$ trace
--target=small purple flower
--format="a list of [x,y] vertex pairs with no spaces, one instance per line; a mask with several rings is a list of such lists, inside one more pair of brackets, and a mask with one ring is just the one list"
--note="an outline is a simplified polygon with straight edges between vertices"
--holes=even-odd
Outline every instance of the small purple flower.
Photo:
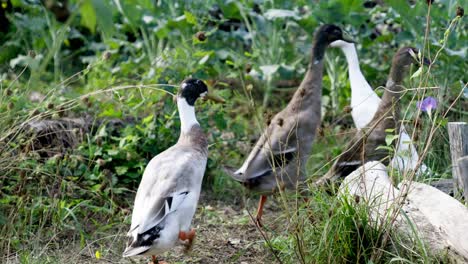
[[422,101],[417,102],[417,106],[420,110],[424,112],[428,112],[430,113],[432,109],[436,109],[437,107],[437,100],[434,98],[429,96]]

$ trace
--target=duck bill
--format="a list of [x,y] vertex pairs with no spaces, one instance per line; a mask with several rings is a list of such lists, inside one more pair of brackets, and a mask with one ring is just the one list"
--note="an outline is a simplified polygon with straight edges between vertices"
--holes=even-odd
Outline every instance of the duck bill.
[[345,41],[349,43],[356,43],[356,42],[348,33],[344,32],[343,32],[342,36],[342,40]]
[[217,103],[225,103],[225,100],[221,97],[216,95],[211,92],[208,92],[204,98],[206,100],[210,100]]

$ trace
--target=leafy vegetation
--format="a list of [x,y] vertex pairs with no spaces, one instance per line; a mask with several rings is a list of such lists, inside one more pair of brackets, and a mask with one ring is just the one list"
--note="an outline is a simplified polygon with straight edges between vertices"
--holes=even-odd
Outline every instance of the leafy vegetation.
[[[466,78],[467,28],[463,18],[455,19],[458,6],[467,7],[464,0],[437,0],[429,7],[425,1],[390,0],[381,5],[371,1],[334,0],[328,1],[230,1],[102,1],[86,0],[52,1],[2,0],[0,42],[0,187],[0,247],[5,262],[59,262],[47,252],[59,250],[69,242],[81,248],[94,243],[97,258],[121,255],[119,249],[102,250],[114,239],[123,240],[134,193],[146,164],[152,157],[173,144],[177,139],[180,125],[172,95],[176,92],[178,82],[189,76],[204,79],[214,91],[228,101],[225,105],[197,104],[197,117],[210,136],[210,154],[203,192],[213,199],[236,203],[245,202],[243,189],[224,174],[225,168],[240,165],[268,119],[286,104],[300,81],[308,63],[312,33],[319,24],[330,23],[340,25],[357,39],[361,68],[370,84],[381,94],[392,56],[398,47],[410,45],[420,48],[425,56],[431,58],[436,66],[414,74],[407,82],[408,93],[403,100],[405,119],[417,137],[418,150],[425,153],[425,162],[440,177],[451,177],[449,148],[445,126],[448,121],[465,120],[468,112]],[[395,236],[389,246],[381,243],[382,230],[372,228],[365,209],[345,200],[341,200],[311,186],[311,198],[306,202],[292,194],[281,194],[278,199],[287,227],[266,231],[271,239],[264,247],[272,249],[280,260],[286,263],[328,262],[332,263],[382,261],[403,262],[439,262],[419,242],[414,246]],[[345,60],[339,50],[327,51],[323,98],[323,120],[308,167],[311,179],[324,173],[352,134],[352,119],[344,110],[349,103],[350,93]],[[428,96],[436,98],[440,105],[430,116],[417,110],[416,102]],[[375,251],[384,251],[382,259],[375,259]]]

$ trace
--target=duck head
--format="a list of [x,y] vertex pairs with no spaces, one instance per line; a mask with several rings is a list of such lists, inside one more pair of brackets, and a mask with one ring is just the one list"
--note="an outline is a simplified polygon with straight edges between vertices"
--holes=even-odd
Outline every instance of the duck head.
[[419,51],[417,48],[413,47],[401,47],[394,56],[393,59],[393,65],[398,65],[399,67],[406,68],[413,64],[418,65],[422,64],[426,65],[430,65],[432,63],[427,58],[423,58],[419,59],[418,56]]
[[202,81],[198,79],[186,79],[181,83],[179,91],[177,95],[177,104],[179,112],[181,123],[181,129],[183,133],[189,133],[192,127],[199,124],[197,120],[195,115],[194,104],[198,98],[206,99],[210,99],[217,102],[225,102],[222,98],[216,96],[209,93],[207,85]]
[[349,36],[349,35],[344,32],[341,28],[335,25],[330,24],[326,24],[321,26],[316,32],[314,36],[314,41],[312,50],[313,64],[318,64],[324,58],[325,51],[329,44],[335,41],[340,40],[351,43],[355,42]]
[[349,43],[354,43],[355,41],[345,32],[339,27],[335,25],[331,24],[326,24],[322,26],[321,26],[316,33],[315,40],[316,38],[317,42],[321,42],[327,44],[327,45],[335,41],[343,41]]
[[402,47],[397,51],[393,57],[392,64],[389,77],[386,84],[387,88],[392,87],[395,89],[401,89],[400,85],[394,85],[397,84],[401,84],[406,74],[409,72],[410,66],[414,64],[418,66],[422,64],[430,65],[431,64],[429,60],[425,58],[418,57],[419,50],[413,47]]
[[180,89],[177,96],[178,98],[185,99],[190,106],[194,106],[195,103],[198,98],[205,99],[209,99],[213,101],[222,103],[225,100],[213,94],[209,93],[207,85],[203,81],[196,79],[191,78],[183,81],[180,86]]

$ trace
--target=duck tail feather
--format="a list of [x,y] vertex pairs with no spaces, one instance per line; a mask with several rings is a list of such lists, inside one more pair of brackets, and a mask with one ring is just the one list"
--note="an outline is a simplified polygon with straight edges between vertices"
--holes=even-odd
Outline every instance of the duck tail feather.
[[245,182],[245,177],[242,172],[239,171],[241,170],[237,170],[237,171],[233,168],[232,167],[224,166],[223,169],[224,172],[232,178],[237,181],[243,183],[241,182]]
[[124,257],[129,257],[139,255],[141,255],[147,252],[151,247],[149,246],[142,246],[136,247],[128,246],[125,250],[122,255]]

